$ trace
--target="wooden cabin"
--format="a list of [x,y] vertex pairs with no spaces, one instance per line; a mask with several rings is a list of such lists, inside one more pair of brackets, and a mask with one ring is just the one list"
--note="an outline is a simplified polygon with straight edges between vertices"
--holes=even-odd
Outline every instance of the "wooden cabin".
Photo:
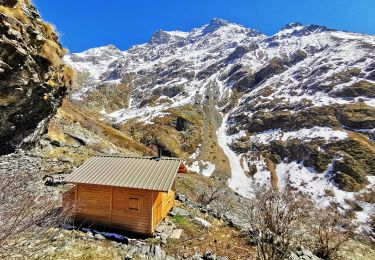
[[177,173],[186,173],[187,171],[184,165],[180,159],[163,157],[159,158],[145,157],[96,156],[83,163],[80,167],[67,177],[66,181],[75,184],[73,188],[64,194],[63,199],[63,207],[70,207],[76,204],[75,217],[75,221],[104,226],[149,236],[153,234],[156,227],[165,217],[175,204],[174,198],[176,189],[175,184]]

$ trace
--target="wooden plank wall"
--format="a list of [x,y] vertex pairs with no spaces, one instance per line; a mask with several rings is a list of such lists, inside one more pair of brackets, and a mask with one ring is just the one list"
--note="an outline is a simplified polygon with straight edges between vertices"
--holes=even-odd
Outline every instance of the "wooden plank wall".
[[65,208],[69,208],[74,207],[75,203],[75,187],[73,187],[73,188],[65,192],[62,197],[62,207]]
[[106,226],[111,224],[110,218],[111,204],[111,187],[106,186],[94,185],[81,184],[77,184],[77,192],[76,196],[78,204],[76,216],[78,220],[101,225],[106,225]]
[[165,218],[170,210],[174,207],[174,201],[175,193],[172,189],[169,193],[163,192],[162,195],[162,214],[163,218]]
[[[152,203],[151,199],[152,191],[145,190],[133,189],[118,188],[114,187],[113,190],[113,199],[112,222],[112,226],[114,227],[132,231],[135,232],[145,234],[151,234],[152,232],[151,228],[152,208]],[[129,197],[138,197],[142,198],[142,210],[140,211],[129,210]]]
[[[76,216],[77,220],[108,226],[142,234],[152,234],[152,203],[151,199],[152,195],[152,191],[135,189],[121,188],[98,185],[77,184],[77,191],[76,196],[78,203],[78,210]],[[129,198],[135,198],[139,199],[140,210],[129,210]]]
[[152,229],[154,230],[159,223],[163,218],[162,213],[162,192],[153,191],[153,219],[152,221],[153,225]]
[[154,192],[153,195],[153,219],[152,223],[153,225],[153,229],[155,229],[158,224],[167,216],[169,212],[175,205],[175,184],[173,184],[172,190],[167,193],[168,192]]

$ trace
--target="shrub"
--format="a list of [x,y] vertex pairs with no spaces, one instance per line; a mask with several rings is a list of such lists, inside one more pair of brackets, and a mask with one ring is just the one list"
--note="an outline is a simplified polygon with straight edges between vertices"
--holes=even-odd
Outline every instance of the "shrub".
[[252,244],[256,245],[257,249],[258,258],[266,260],[277,259],[286,259],[292,251],[296,251],[301,246],[312,249],[315,254],[326,259],[333,259],[344,242],[348,240],[351,236],[350,220],[346,219],[336,211],[333,207],[318,209],[312,201],[306,197],[289,191],[278,191],[268,186],[256,186],[251,193],[254,197],[249,200],[246,210],[249,222],[251,226],[250,236]]
[[48,195],[34,187],[38,179],[25,173],[20,172],[16,174],[0,174],[0,258],[5,259],[8,254],[10,254],[9,249],[15,251],[19,254],[24,249],[24,245],[16,238],[20,234],[27,242],[37,241],[41,238],[45,238],[51,235],[49,228],[65,223],[73,213],[73,206],[69,209],[64,209],[58,208],[61,201],[55,200]]
[[350,219],[346,218],[342,215],[336,209],[332,207],[327,207],[329,208],[315,210],[314,218],[310,225],[311,234],[314,238],[313,249],[314,254],[324,259],[336,259],[338,250],[342,246],[344,242],[348,241],[352,234],[352,228],[350,225]]
[[301,225],[307,217],[309,212],[311,212],[311,203],[307,203],[298,196],[294,196],[290,193],[282,193],[265,186],[257,186],[252,193],[255,196],[250,201],[249,207],[247,209],[249,219],[252,231],[250,233],[251,238],[257,249],[258,258],[266,260],[277,259],[285,259],[288,255],[290,251],[295,251],[300,242],[300,238],[305,232]]
[[198,195],[197,202],[204,206],[206,206],[210,204],[211,202],[216,201],[221,197],[224,195],[225,191],[224,186],[220,186],[214,187],[210,185],[207,188],[202,190]]

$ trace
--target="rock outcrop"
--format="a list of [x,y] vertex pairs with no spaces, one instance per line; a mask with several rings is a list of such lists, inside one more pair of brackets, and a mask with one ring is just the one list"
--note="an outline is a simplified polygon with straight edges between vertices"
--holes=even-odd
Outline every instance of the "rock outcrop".
[[28,148],[37,141],[39,136],[44,132],[49,120],[55,113],[72,82],[73,71],[61,62],[61,58],[65,53],[52,26],[44,22],[35,8],[29,1],[23,0],[16,1],[12,0],[1,0],[0,5],[0,111],[0,154],[8,154],[19,148]]

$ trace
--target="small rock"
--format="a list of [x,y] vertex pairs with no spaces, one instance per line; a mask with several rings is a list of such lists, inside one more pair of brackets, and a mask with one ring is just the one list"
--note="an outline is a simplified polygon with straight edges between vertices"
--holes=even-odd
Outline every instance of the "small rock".
[[203,258],[205,260],[216,260],[216,255],[215,255],[210,251],[208,251],[204,253]]
[[202,207],[201,210],[200,208],[201,213],[207,213],[208,212],[207,208]]
[[99,240],[104,240],[105,238],[103,235],[99,234],[95,234],[95,236],[94,237]]
[[55,146],[59,147],[63,147],[64,145],[65,144],[61,142],[56,140],[52,140],[50,143]]
[[161,247],[158,245],[152,245],[150,249],[150,252],[154,260],[155,259],[162,259],[163,255],[163,253]]
[[291,252],[288,258],[288,260],[299,260],[299,258],[295,253]]
[[196,253],[190,258],[193,260],[203,260],[202,255],[198,254],[200,253]]
[[301,252],[302,250],[302,254],[307,256],[312,257],[313,255],[311,251],[306,249],[302,249]]
[[166,244],[167,243],[168,235],[164,233],[162,233],[160,237],[161,237],[161,240],[162,244]]
[[172,235],[171,233],[170,239],[180,239],[181,235],[183,231],[182,229],[175,229],[172,231]]
[[176,215],[181,215],[179,216],[187,217],[191,215],[191,213],[189,211],[182,208],[179,208],[178,207],[174,208],[171,212],[172,214],[172,212]]
[[61,156],[60,161],[65,162],[73,163],[74,162],[73,159],[66,157],[62,157]]
[[50,145],[50,142],[46,140],[42,139],[41,139],[39,143],[41,146],[46,146]]
[[92,232],[90,231],[89,230],[86,234],[86,236],[90,238],[94,238],[94,236]]
[[165,223],[163,222],[161,223],[156,227],[155,232],[158,233],[163,233],[168,227],[169,226]]
[[193,220],[193,222],[206,228],[211,228],[212,225],[207,221],[201,218],[197,217],[196,216]]
[[175,195],[175,199],[181,201],[181,202],[185,202],[186,200],[186,196],[182,194],[178,193]]

